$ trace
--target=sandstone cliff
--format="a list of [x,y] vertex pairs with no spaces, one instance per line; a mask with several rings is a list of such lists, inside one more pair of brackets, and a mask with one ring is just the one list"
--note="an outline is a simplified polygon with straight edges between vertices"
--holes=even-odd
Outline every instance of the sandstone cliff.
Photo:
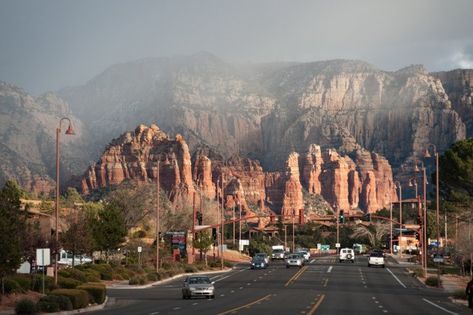
[[90,190],[119,184],[127,179],[139,182],[156,181],[159,161],[160,183],[167,192],[171,200],[175,200],[179,196],[190,197],[194,191],[192,176],[190,155],[187,145],[182,136],[177,135],[175,140],[170,140],[167,135],[155,125],[149,126],[139,125],[133,133],[128,132],[116,139],[108,146],[98,162],[90,166],[82,180],[82,191],[87,194]]

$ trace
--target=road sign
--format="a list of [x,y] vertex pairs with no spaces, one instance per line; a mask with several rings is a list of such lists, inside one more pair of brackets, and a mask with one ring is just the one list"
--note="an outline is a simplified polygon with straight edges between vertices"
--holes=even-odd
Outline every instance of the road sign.
[[142,252],[142,248],[140,245],[137,249],[138,253],[141,253]]
[[336,243],[335,246],[336,248],[340,248],[341,247],[340,243]]
[[324,245],[326,244],[322,245],[321,244],[320,249],[322,251],[326,251],[330,250],[330,245]]
[[36,249],[36,265],[39,266],[47,266],[51,264],[50,261],[50,248],[38,248],[40,249]]

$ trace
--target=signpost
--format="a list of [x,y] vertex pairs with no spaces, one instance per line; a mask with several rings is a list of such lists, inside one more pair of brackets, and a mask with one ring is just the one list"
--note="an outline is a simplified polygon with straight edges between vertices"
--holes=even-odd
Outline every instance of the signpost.
[[137,250],[139,255],[138,260],[140,266],[141,264],[141,257],[142,247],[140,246],[138,246]]
[[36,262],[37,266],[41,266],[43,267],[42,288],[42,293],[45,294],[45,266],[51,265],[50,264],[50,248],[38,248],[40,249],[36,249]]

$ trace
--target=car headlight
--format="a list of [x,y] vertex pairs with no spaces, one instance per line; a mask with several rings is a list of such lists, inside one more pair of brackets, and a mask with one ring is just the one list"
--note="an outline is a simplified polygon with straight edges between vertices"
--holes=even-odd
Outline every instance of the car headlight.
[[215,288],[212,286],[208,288],[208,289],[213,291]]

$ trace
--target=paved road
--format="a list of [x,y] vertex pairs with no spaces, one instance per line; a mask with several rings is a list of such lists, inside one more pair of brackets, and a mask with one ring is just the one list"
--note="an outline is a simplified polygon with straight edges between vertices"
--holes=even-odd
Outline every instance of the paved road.
[[204,299],[182,300],[180,288],[182,279],[148,289],[136,290],[109,290],[109,297],[116,302],[97,314],[142,314],[146,315],[169,314],[290,314],[351,314],[380,314],[423,314],[472,314],[467,308],[450,303],[445,294],[436,289],[426,289],[416,279],[409,276],[398,265],[390,264],[385,268],[367,268],[367,258],[361,257],[354,263],[337,263],[334,257],[317,258],[301,269],[286,269],[282,262],[274,262],[267,270],[250,270],[243,266],[230,272],[211,276],[216,282],[217,295],[215,299]]

